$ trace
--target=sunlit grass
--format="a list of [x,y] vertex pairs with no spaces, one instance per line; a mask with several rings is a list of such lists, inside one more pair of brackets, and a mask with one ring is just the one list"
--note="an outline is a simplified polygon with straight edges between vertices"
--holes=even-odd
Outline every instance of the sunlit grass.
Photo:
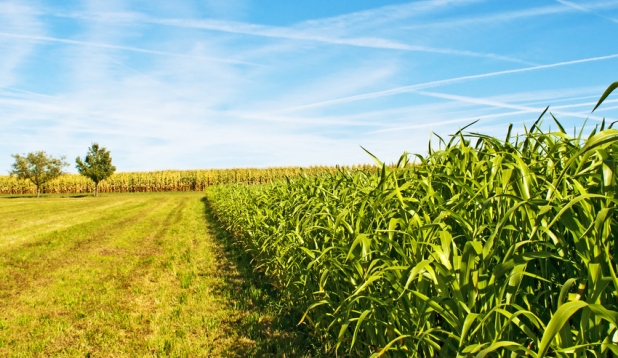
[[224,235],[211,227],[201,193],[181,193],[104,195],[97,199],[90,197],[0,198],[0,356],[26,357],[41,356],[174,356],[186,357],[209,356],[256,356],[283,354],[298,356],[310,349],[311,342],[294,325],[295,319],[286,321],[270,288],[251,272],[243,258],[236,254]]

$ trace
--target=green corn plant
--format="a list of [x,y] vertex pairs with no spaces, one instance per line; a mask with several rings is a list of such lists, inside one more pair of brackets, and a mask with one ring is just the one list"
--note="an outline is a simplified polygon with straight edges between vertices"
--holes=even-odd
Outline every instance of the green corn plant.
[[[117,192],[152,192],[175,191],[202,191],[210,185],[241,183],[246,184],[259,184],[287,178],[293,178],[303,175],[313,176],[329,173],[334,173],[339,169],[331,166],[311,166],[306,168],[296,167],[250,168],[226,169],[192,170],[178,171],[174,170],[147,172],[132,172],[116,173],[100,183],[99,191],[104,193]],[[88,193],[94,191],[94,186],[88,179],[76,174],[68,174],[61,176],[42,185],[42,192],[50,194]],[[31,194],[36,193],[36,186],[29,182],[8,176],[0,176],[0,194]],[[376,171],[377,167],[364,164],[348,167],[352,170]]]
[[[303,320],[340,356],[445,357],[559,357],[618,356],[618,290],[616,237],[618,233],[615,166],[618,155],[618,130],[606,127],[604,121],[588,135],[569,136],[559,122],[546,110],[536,122],[521,135],[511,137],[511,126],[505,140],[461,129],[447,141],[439,137],[440,149],[414,159],[404,154],[396,165],[382,165],[380,171],[343,169],[317,176],[303,176],[258,186],[232,185],[211,187],[207,191],[208,202],[217,217],[254,258],[256,269],[265,273],[284,294],[287,305],[303,309]],[[550,116],[559,129],[549,133],[541,130],[541,117]]]

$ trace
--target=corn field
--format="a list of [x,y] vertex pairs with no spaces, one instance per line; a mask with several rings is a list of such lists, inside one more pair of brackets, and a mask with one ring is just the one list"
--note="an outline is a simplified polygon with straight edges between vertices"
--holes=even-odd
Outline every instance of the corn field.
[[383,166],[380,171],[340,170],[315,177],[307,176],[255,186],[230,185],[207,188],[207,199],[217,218],[254,259],[256,268],[266,274],[284,295],[288,307],[299,307],[305,314],[302,319],[338,356],[445,357],[618,357],[618,288],[617,263],[618,211],[616,171],[618,156],[618,130],[607,128],[604,122],[588,135],[568,135],[557,120],[556,132],[544,132],[538,121],[522,135],[508,135],[503,139],[461,130],[447,141],[439,139],[440,149],[431,150],[427,156],[415,156],[415,165],[409,165],[410,157],[404,154],[396,167]]
[[[306,168],[292,167],[279,167],[259,169],[255,168],[237,169],[222,169],[202,170],[139,172],[116,173],[99,184],[99,192],[105,193],[132,192],[196,191],[202,191],[210,185],[238,183],[247,184],[267,183],[273,180],[296,177],[304,173],[308,175],[316,175],[336,172],[338,168],[327,166],[314,166]],[[86,177],[76,174],[66,174],[42,186],[42,192],[50,194],[81,193],[94,193],[94,183]],[[6,176],[0,176],[0,194],[36,194],[36,187],[28,181],[19,180],[14,177]],[[364,165],[350,167],[350,169],[375,170],[376,166]]]

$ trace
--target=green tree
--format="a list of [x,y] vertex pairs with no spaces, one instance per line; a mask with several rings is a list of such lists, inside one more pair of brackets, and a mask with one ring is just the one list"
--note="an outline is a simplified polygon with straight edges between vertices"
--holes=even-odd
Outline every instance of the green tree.
[[37,198],[40,196],[41,186],[45,183],[58,177],[63,174],[62,168],[69,165],[65,160],[66,157],[55,158],[49,155],[47,155],[45,151],[38,151],[22,155],[16,154],[12,155],[16,162],[12,164],[11,176],[16,176],[20,179],[25,180],[29,180],[36,186],[37,194]]
[[116,167],[112,165],[112,159],[109,151],[105,147],[100,147],[98,143],[93,143],[83,161],[79,156],[76,160],[77,166],[76,164],[77,169],[80,174],[89,178],[95,183],[95,197],[98,196],[98,184],[112,175],[115,171]]

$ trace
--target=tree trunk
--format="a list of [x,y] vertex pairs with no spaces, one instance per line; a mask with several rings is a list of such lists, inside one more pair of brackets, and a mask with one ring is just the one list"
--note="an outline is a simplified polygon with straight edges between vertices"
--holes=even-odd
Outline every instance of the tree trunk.
[[40,188],[41,187],[37,186],[37,198],[41,197],[40,196]]
[[94,196],[97,197],[98,197],[98,183],[99,182],[95,183],[95,187]]

